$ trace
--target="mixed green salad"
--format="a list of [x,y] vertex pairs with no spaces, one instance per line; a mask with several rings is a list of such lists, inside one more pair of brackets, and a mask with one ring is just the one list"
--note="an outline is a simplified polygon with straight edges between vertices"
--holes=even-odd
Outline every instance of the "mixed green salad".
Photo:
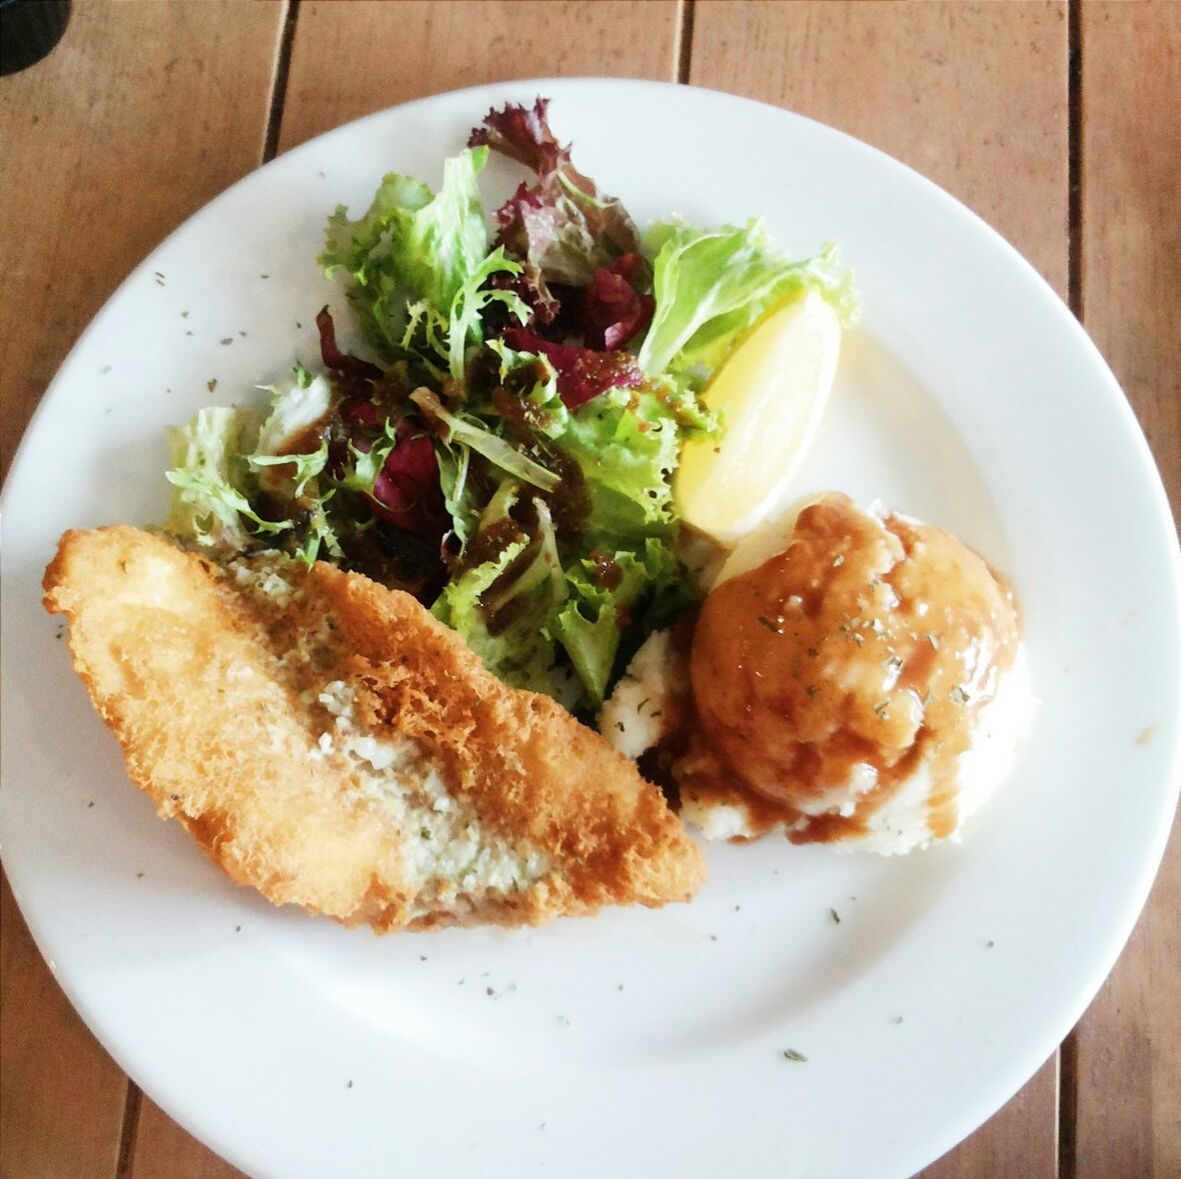
[[[292,380],[270,389],[271,407],[207,408],[171,435],[173,501],[166,530],[220,559],[274,549],[302,562],[327,561],[412,593],[465,639],[491,670],[510,684],[554,695],[575,712],[594,712],[641,640],[693,603],[700,591],[680,559],[672,480],[685,438],[725,430],[699,396],[734,346],[768,311],[807,286],[821,291],[846,316],[853,314],[853,289],[831,246],[804,262],[774,252],[761,222],[706,231],[673,219],[640,233],[621,203],[579,172],[548,127],[546,99],[528,106],[492,110],[461,152],[446,161],[438,193],[409,175],[387,174],[366,213],[353,221],[342,206],[329,218],[321,261],[328,276],[344,275],[353,324],[366,355],[340,351],[328,309],[317,316],[322,354],[314,368],[296,363]],[[495,215],[496,233],[490,241],[477,181],[491,151],[510,157],[530,174]]]

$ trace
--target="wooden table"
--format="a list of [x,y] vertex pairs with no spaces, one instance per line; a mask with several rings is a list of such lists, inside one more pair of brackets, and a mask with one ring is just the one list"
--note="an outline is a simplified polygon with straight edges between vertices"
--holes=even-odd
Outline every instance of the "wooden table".
[[[0,83],[0,471],[6,470],[27,420],[73,340],[125,275],[163,236],[229,184],[270,157],[351,118],[422,95],[508,78],[553,75],[615,75],[659,78],[743,93],[817,118],[884,148],[950,190],[1010,238],[1070,304],[1114,367],[1154,448],[1175,508],[1181,507],[1181,9],[1176,2],[786,3],[733,0],[546,0],[365,3],[77,0],[67,35],[49,59]],[[1181,849],[1174,838],[1148,907],[1106,987],[1057,1053],[1001,1112],[926,1175],[1114,1178],[1181,1175]],[[33,946],[6,883],[3,892],[0,1172],[10,1179],[197,1179],[239,1174],[177,1127],[116,1067],[73,1012]]]

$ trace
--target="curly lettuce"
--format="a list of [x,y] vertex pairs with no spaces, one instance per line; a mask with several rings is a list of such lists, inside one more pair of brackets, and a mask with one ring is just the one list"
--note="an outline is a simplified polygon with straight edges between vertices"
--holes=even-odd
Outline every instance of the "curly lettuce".
[[269,522],[257,514],[242,486],[249,480],[248,454],[253,450],[259,431],[259,414],[245,408],[210,407],[201,410],[186,426],[165,429],[172,464],[165,477],[173,488],[169,514],[163,528],[170,534],[217,550],[240,551],[250,547],[256,533],[273,534],[289,528],[290,524]]
[[442,186],[437,194],[416,178],[391,173],[384,178],[367,212],[357,220],[350,220],[345,206],[339,206],[328,222],[324,248],[319,260],[329,278],[341,269],[351,277],[350,296],[360,312],[365,337],[383,359],[393,361],[408,351],[407,331],[415,328],[427,310],[446,322],[457,297],[472,280],[487,262],[488,241],[477,178],[487,162],[488,148],[466,149],[445,162]]

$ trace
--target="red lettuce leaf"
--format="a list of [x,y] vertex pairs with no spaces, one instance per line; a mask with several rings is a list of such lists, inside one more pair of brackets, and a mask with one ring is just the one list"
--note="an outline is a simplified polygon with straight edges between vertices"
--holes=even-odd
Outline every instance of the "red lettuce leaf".
[[376,516],[398,528],[428,540],[441,542],[451,523],[444,501],[440,484],[438,464],[431,438],[417,424],[404,417],[395,428],[395,445],[374,482],[371,506]]
[[547,123],[548,100],[538,97],[531,110],[514,103],[488,113],[483,126],[473,129],[468,146],[484,145],[534,170],[538,179],[531,187],[523,183],[497,213],[500,230],[497,243],[535,269],[539,282],[586,286],[600,267],[609,267],[621,255],[640,252],[637,228],[618,199],[602,194],[594,183],[572,166],[569,147],[558,144]]
[[[523,270],[515,275],[505,271],[498,271],[491,275],[487,284],[492,289],[510,290],[519,296],[529,308],[532,314],[529,322],[536,327],[546,327],[554,322],[562,307],[556,294],[544,283],[535,267],[525,263]],[[483,318],[483,328],[487,336],[500,335],[507,327],[518,322],[502,303],[492,303],[486,308]]]
[[505,342],[514,350],[546,356],[556,372],[558,394],[567,408],[574,408],[613,388],[634,388],[642,384],[644,377],[634,357],[627,352],[598,350],[551,342],[523,328],[510,328],[504,335]]
[[654,309],[654,298],[636,289],[637,280],[648,278],[648,264],[639,254],[624,254],[609,268],[599,267],[583,295],[581,314],[584,341],[588,347],[610,350],[621,349],[650,323]]
[[370,381],[375,380],[382,375],[382,370],[370,362],[340,351],[336,341],[334,321],[326,305],[316,316],[316,325],[319,332],[322,361],[325,367],[335,372],[357,377]]
[[469,147],[485,145],[539,173],[554,171],[569,159],[569,151],[558,144],[547,123],[548,99],[538,97],[531,110],[519,104],[506,104],[503,110],[490,109],[482,127],[474,128],[469,139]]
[[[373,483],[372,494],[361,496],[375,517],[392,526],[429,541],[440,543],[450,524],[441,489],[439,470],[433,443],[420,424],[404,416],[395,427],[394,444]],[[367,455],[383,433],[382,422],[385,414],[365,396],[345,396],[336,407],[340,425],[329,445],[329,472],[339,479],[349,461],[350,449]]]
[[377,406],[370,399],[359,397],[350,397],[341,402],[338,412],[342,421],[349,429],[354,441],[358,441],[364,436],[360,431],[370,431],[375,433],[381,428]]

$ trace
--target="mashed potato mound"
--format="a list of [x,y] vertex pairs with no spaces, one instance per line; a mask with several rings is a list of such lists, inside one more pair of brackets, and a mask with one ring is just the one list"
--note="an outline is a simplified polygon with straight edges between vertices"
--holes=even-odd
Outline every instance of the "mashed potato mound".
[[822,842],[894,854],[952,836],[1003,779],[1029,715],[1031,703],[1014,595],[977,554],[939,528],[895,514],[863,511],[843,495],[826,494],[800,511],[787,547],[758,567],[716,586],[701,608],[688,661],[694,716],[687,749],[675,766],[685,817],[711,838],[749,838],[781,826],[794,842]]

